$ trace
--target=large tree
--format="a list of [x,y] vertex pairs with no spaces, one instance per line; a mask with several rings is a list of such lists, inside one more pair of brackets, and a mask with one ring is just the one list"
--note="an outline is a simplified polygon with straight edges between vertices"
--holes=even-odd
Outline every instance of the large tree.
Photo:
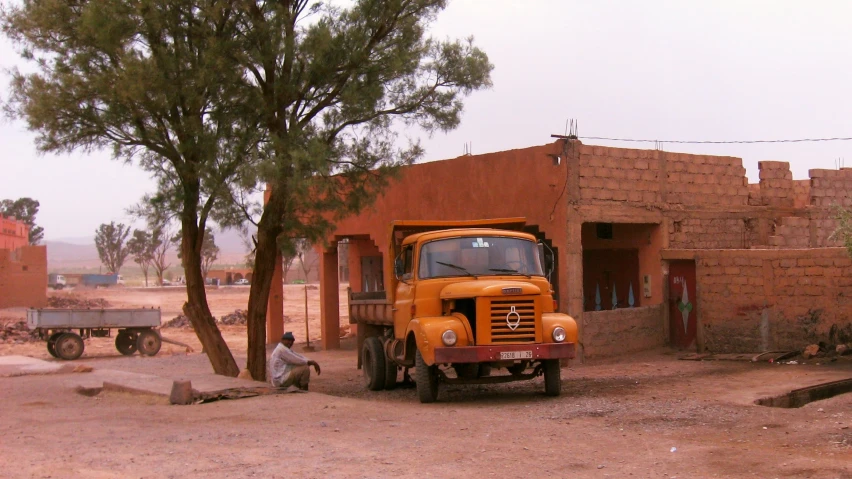
[[148,286],[148,273],[154,259],[154,253],[155,245],[151,234],[141,230],[135,229],[132,236],[128,241],[127,248],[135,263],[139,265],[143,273],[146,287]]
[[401,147],[397,132],[400,126],[419,126],[428,132],[452,130],[459,124],[465,95],[489,86],[492,67],[485,53],[473,45],[472,40],[435,40],[428,37],[426,31],[448,0],[354,0],[345,8],[310,0],[254,1],[239,4],[246,12],[240,18],[244,44],[236,56],[248,73],[244,87],[255,92],[245,97],[249,108],[261,114],[259,128],[267,139],[258,179],[268,184],[271,190],[257,225],[255,262],[248,309],[248,368],[255,379],[265,378],[266,311],[278,249],[293,249],[287,244],[300,237],[321,245],[334,219],[356,212],[369,204],[399,166],[410,164],[423,154],[416,139]]
[[121,268],[130,252],[125,243],[130,233],[130,228],[121,223],[112,222],[108,224],[101,224],[95,233],[95,245],[101,262],[111,274],[119,274]]
[[158,180],[158,192],[152,196],[163,210],[171,211],[181,226],[188,302],[183,306],[216,373],[235,376],[240,372],[210,313],[202,278],[201,252],[206,224],[220,214],[227,218],[226,202],[230,203],[232,185],[240,185],[242,168],[252,168],[259,132],[253,107],[240,96],[244,70],[233,61],[233,53],[242,49],[241,14],[235,3],[227,0],[100,0],[93,3],[59,0],[24,0],[7,5],[2,15],[2,29],[33,67],[13,74],[7,112],[25,120],[36,136],[37,149],[47,152],[110,149],[116,159],[137,163]]
[[43,238],[44,232],[42,227],[36,225],[35,218],[38,212],[40,205],[39,201],[27,197],[15,200],[7,199],[0,201],[0,215],[8,217],[14,217],[18,220],[24,222],[29,228],[29,234],[28,241],[30,245],[38,245]]

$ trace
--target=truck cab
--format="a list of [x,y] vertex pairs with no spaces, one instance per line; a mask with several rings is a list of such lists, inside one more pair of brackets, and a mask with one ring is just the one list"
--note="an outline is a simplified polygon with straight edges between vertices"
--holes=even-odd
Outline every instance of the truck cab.
[[[557,312],[552,288],[545,271],[543,257],[546,251],[533,235],[521,231],[499,228],[458,227],[423,231],[403,236],[394,249],[392,295],[385,299],[391,308],[385,325],[356,308],[361,348],[361,363],[368,389],[382,389],[395,382],[397,369],[414,367],[417,390],[421,402],[436,401],[440,384],[481,384],[525,380],[544,375],[546,395],[559,395],[561,388],[560,359],[574,358],[577,328],[574,318]],[[508,374],[496,374],[504,369]]]

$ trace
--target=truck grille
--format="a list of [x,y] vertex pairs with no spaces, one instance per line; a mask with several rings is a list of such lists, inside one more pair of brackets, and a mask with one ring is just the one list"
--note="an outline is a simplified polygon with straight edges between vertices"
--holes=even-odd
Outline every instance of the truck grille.
[[[535,305],[534,300],[530,299],[523,300],[517,299],[512,300],[491,300],[491,343],[530,343],[535,342],[536,333],[535,312]],[[507,322],[507,315],[511,312],[513,305],[515,310],[520,316],[520,323],[516,329],[512,331]],[[512,314],[513,324],[516,317]]]

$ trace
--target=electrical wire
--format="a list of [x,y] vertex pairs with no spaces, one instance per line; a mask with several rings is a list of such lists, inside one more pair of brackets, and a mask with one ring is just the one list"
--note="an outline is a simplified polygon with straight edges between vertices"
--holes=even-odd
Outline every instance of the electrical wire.
[[[594,140],[602,140],[628,142],[659,143],[686,144],[748,144],[771,143],[790,143],[813,142],[846,141],[852,141],[852,137],[811,138],[795,139],[763,140],[728,140],[724,141],[704,140],[659,140],[637,139],[585,136],[580,136],[575,138]],[[552,135],[550,137],[570,139],[570,137],[562,135]]]

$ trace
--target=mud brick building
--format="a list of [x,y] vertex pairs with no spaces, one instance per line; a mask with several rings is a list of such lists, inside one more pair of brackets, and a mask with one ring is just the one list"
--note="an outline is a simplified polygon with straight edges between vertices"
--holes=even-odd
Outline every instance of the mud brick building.
[[[760,183],[749,184],[740,158],[584,145],[576,140],[561,140],[545,145],[408,166],[369,210],[339,222],[320,257],[323,347],[337,348],[339,313],[337,244],[347,240],[351,290],[356,291],[380,290],[388,283],[392,268],[381,255],[387,248],[389,222],[398,219],[455,220],[525,216],[527,229],[555,250],[556,261],[553,279],[559,310],[575,317],[580,325],[581,352],[586,358],[617,355],[669,344],[682,349],[719,352],[748,352],[801,347],[814,341],[852,341],[852,260],[831,235],[837,225],[832,218],[832,205],[852,206],[852,169],[812,170],[808,180],[793,180],[788,162],[760,161]],[[268,326],[273,339],[280,330],[280,319],[272,313]]]
[[17,220],[13,217],[7,218],[0,215],[0,308],[17,307],[44,307],[47,303],[47,255],[45,246],[30,246],[28,242],[29,228],[22,222]]

